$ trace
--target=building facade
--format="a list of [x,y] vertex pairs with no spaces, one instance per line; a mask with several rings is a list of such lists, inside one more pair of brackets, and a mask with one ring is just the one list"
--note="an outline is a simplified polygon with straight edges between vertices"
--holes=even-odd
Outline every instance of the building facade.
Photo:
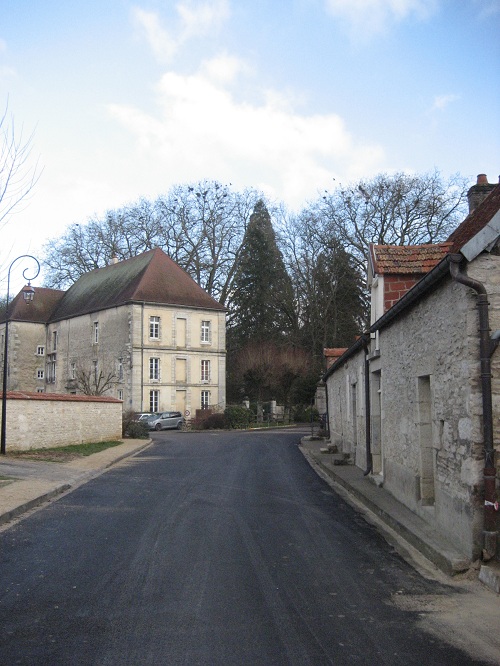
[[[399,293],[399,297],[387,302],[387,288],[379,278],[374,306],[378,308],[369,331],[331,365],[326,374],[330,434],[333,441],[378,484],[448,538],[451,543],[470,559],[498,557],[499,512],[494,510],[499,474],[500,426],[500,354],[496,350],[500,327],[500,185],[489,187],[484,198],[445,243],[436,248],[434,259],[420,277]],[[399,280],[393,272],[389,281],[401,285],[408,273],[402,261]],[[378,277],[376,263],[372,263],[372,284]],[[424,246],[420,259],[429,257],[430,247]],[[480,333],[486,316],[489,330]],[[418,248],[413,248],[409,253],[418,258]]]
[[[124,409],[140,412],[178,410],[189,418],[198,409],[225,407],[225,310],[168,257],[158,248],[135,257],[85,274],[67,292],[37,288],[33,304],[25,304],[20,296],[14,298],[9,314],[9,360],[8,389],[56,393],[109,395],[122,400]],[[0,323],[0,337],[5,325]]]

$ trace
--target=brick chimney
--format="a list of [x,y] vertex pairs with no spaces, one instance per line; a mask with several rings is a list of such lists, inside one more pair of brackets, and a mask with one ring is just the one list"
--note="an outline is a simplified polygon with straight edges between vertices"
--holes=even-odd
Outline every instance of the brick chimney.
[[495,185],[489,183],[486,174],[479,174],[477,177],[477,183],[469,189],[467,195],[469,207],[469,213],[471,213],[486,197],[495,187]]

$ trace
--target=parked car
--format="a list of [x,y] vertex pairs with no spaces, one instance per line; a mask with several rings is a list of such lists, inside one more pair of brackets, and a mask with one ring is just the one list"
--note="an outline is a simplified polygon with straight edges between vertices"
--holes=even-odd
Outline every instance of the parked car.
[[148,413],[136,413],[135,416],[135,420],[138,421],[147,421],[153,416],[158,416],[158,414],[154,414],[150,412],[146,412]]
[[159,431],[165,429],[176,428],[180,430],[183,427],[185,420],[181,413],[177,411],[178,412],[165,412],[155,415],[148,420],[149,429]]

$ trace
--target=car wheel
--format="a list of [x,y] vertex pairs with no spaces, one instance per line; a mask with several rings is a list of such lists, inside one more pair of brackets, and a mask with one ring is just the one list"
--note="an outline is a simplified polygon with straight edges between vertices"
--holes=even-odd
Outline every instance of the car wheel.
[[159,423],[155,425],[155,429],[156,431],[160,431],[162,428],[161,424]]
[[183,426],[182,422],[179,422],[177,425],[177,429],[180,430],[182,429],[182,424]]

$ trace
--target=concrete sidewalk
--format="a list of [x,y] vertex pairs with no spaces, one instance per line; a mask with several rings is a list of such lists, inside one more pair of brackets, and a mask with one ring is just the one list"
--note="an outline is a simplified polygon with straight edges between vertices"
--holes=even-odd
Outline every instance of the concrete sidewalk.
[[[324,441],[305,437],[301,439],[300,449],[313,467],[347,492],[349,496],[377,517],[385,527],[417,551],[439,569],[448,575],[452,575],[469,570],[472,563],[464,554],[460,552],[435,529],[392,496],[389,492],[378,486],[357,467],[353,465],[339,465],[334,462],[340,457],[320,451],[326,446]],[[500,592],[500,567],[495,562],[480,566],[479,579],[496,593]]]
[[149,446],[152,440],[130,439],[117,446],[106,449],[100,452],[65,463],[50,463],[38,461],[29,461],[7,456],[0,456],[0,526],[43,503],[97,476],[117,462]]

